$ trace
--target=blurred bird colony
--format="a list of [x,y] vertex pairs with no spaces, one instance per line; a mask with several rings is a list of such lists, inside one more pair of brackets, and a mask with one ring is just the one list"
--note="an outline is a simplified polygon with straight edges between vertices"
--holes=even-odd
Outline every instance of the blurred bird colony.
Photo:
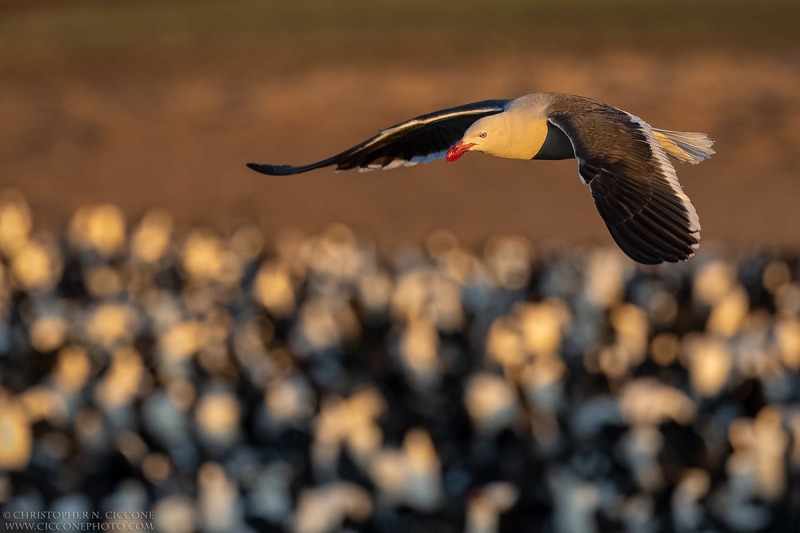
[[37,231],[25,197],[7,188],[0,195],[0,497],[4,509],[153,509],[157,528],[167,531],[222,531],[285,527],[304,532],[332,531],[349,523],[396,531],[410,525],[450,524],[450,530],[497,531],[500,524],[550,523],[559,531],[596,531],[596,517],[630,531],[659,522],[659,512],[687,531],[711,522],[753,531],[795,514],[788,503],[800,462],[800,379],[800,264],[798,258],[764,254],[736,259],[707,252],[684,264],[639,268],[616,250],[540,249],[522,237],[499,237],[472,251],[446,231],[433,231],[422,245],[385,257],[342,224],[310,236],[291,231],[266,236],[255,224],[244,224],[227,233],[176,224],[167,210],[151,209],[131,225],[113,204],[86,205],[77,210],[62,233]]

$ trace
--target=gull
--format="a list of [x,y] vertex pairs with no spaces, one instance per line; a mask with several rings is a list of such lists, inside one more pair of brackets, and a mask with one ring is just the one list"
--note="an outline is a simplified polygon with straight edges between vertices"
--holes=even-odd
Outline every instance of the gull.
[[671,131],[654,128],[637,116],[612,106],[581,96],[556,93],[536,93],[513,99],[485,100],[425,114],[382,130],[375,136],[334,156],[307,165],[297,166],[248,163],[249,168],[268,175],[292,175],[334,165],[338,171],[356,169],[363,171],[410,166],[443,158],[452,163],[471,151],[509,159],[577,160],[579,180],[589,187],[595,205],[616,244],[632,259],[645,265],[685,260],[693,256],[699,245],[701,227],[695,207],[683,190],[668,156],[678,161],[695,164],[711,157],[713,141],[704,133]]

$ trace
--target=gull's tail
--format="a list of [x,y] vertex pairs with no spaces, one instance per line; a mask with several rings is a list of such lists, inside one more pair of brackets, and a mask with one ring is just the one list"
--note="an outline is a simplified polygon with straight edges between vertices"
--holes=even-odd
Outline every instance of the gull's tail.
[[697,164],[711,157],[715,152],[711,147],[714,142],[706,134],[697,132],[681,132],[664,130],[652,128],[653,133],[668,155],[679,161],[693,164]]

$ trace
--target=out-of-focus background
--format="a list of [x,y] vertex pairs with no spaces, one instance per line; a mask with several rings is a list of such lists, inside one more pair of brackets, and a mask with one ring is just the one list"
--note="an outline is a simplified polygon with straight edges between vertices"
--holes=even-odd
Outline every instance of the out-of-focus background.
[[[372,1],[0,1],[0,531],[46,521],[50,528],[224,532],[229,531],[431,531],[483,533],[502,531],[795,531],[800,520],[800,271],[797,201],[800,196],[800,2],[777,0],[480,2]],[[539,91],[574,92],[616,105],[660,128],[708,132],[718,154],[698,167],[676,164],[682,183],[700,213],[704,236],[698,257],[677,265],[638,267],[615,248],[571,162],[518,162],[472,155],[459,161],[362,174],[325,171],[276,179],[248,171],[244,162],[303,163],[331,155],[396,122],[439,108]]]
[[245,162],[304,163],[334,154],[397,122],[433,110],[488,98],[507,98],[542,91],[577,93],[616,105],[660,128],[706,132],[717,142],[714,160],[695,168],[679,164],[681,181],[700,212],[704,239],[735,247],[797,244],[795,201],[800,195],[800,102],[800,68],[797,2],[718,0],[669,2],[507,1],[489,6],[477,0],[432,3],[420,0],[379,2],[257,1],[0,1],[0,166],[3,182],[25,192],[42,224],[57,225],[82,202],[113,202],[134,216],[155,204],[169,208],[180,220],[225,227],[243,218],[255,218],[268,232],[290,225],[317,231],[332,220],[344,222],[388,247],[418,243],[429,230],[445,226],[473,245],[498,232],[587,244],[611,242],[572,161],[527,163],[474,156],[455,164],[440,163],[392,172],[335,174],[328,169],[293,178],[267,178],[245,169]]

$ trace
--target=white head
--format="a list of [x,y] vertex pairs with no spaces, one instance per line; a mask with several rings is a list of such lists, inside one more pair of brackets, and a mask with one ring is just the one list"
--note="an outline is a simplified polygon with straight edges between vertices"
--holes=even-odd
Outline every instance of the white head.
[[497,114],[486,117],[480,119],[471,125],[467,130],[459,143],[448,151],[446,160],[451,162],[458,159],[470,151],[474,151],[486,153],[492,155],[501,155],[496,151],[501,150],[507,139],[507,121],[502,119],[504,113]]
[[531,108],[511,108],[505,112],[485,117],[478,120],[466,131],[461,141],[448,151],[446,160],[450,162],[457,160],[468,152],[473,151],[481,152],[494,156],[513,159],[532,159],[543,145],[547,132],[546,120],[538,113],[533,113]]

